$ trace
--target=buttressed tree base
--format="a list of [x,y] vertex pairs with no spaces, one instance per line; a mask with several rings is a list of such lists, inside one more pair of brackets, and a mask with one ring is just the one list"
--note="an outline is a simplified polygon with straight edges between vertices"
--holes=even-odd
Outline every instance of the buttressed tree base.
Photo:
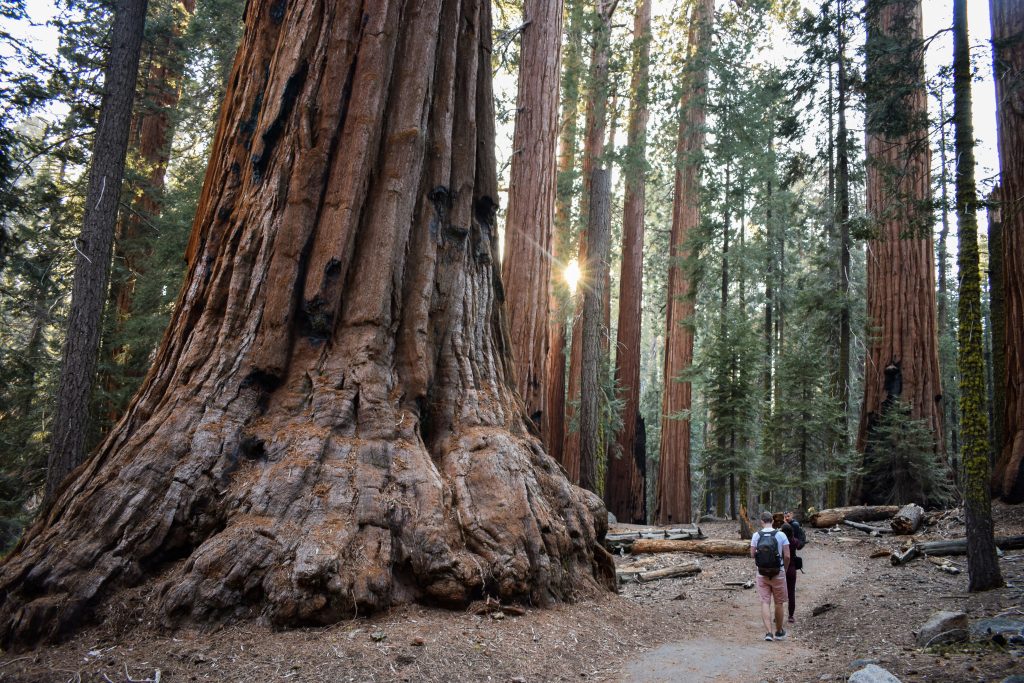
[[278,625],[328,622],[414,600],[457,606],[484,595],[545,604],[613,586],[612,560],[599,544],[607,523],[600,499],[572,485],[541,447],[513,387],[493,224],[497,196],[490,63],[490,9],[488,0],[429,0],[350,3],[339,0],[252,0],[246,11],[246,32],[232,72],[190,244],[188,276],[152,369],[121,422],[91,458],[66,481],[49,512],[34,525],[0,570],[0,624],[6,645],[56,638],[86,620],[97,605],[121,587],[153,581],[164,623],[262,614]]

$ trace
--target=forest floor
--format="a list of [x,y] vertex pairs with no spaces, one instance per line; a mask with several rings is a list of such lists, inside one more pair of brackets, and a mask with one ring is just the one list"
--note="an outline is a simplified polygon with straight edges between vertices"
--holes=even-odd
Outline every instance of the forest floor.
[[[382,681],[712,681],[747,682],[842,681],[867,661],[877,663],[905,681],[997,681],[1024,670],[1024,646],[975,643],[929,649],[917,648],[913,632],[938,610],[967,612],[971,620],[998,615],[1024,619],[1024,551],[1008,551],[1000,562],[1007,588],[968,595],[965,557],[951,558],[964,572],[951,576],[924,559],[897,568],[873,553],[894,548],[906,538],[875,537],[847,528],[836,533],[809,529],[804,572],[798,576],[796,621],[785,641],[764,642],[756,592],[722,585],[754,577],[751,560],[743,557],[699,557],[703,572],[694,577],[626,585],[620,594],[591,598],[549,609],[529,609],[521,616],[407,606],[370,618],[360,618],[327,627],[277,631],[256,623],[236,624],[209,629],[160,632],[151,626],[149,615],[137,609],[85,630],[64,644],[0,657],[0,681],[49,681],[158,682],[193,681],[257,682]],[[996,535],[1024,535],[1024,506],[1009,507],[995,503]],[[955,512],[917,535],[917,540],[963,537],[962,517]],[[737,538],[736,522],[714,522],[700,525],[707,537]],[[680,556],[664,553],[641,560],[651,569],[680,560]],[[812,609],[828,604],[835,607],[813,617]],[[635,565],[638,559],[616,558],[621,565]]]

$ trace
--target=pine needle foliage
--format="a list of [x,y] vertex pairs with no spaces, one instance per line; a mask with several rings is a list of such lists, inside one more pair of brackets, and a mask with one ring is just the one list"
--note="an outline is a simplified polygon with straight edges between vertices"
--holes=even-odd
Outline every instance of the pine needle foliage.
[[877,421],[866,454],[864,480],[866,489],[875,492],[874,502],[878,504],[898,504],[915,503],[931,506],[940,506],[952,501],[953,491],[946,469],[934,452],[933,437],[926,421],[912,418],[909,405],[895,398]]

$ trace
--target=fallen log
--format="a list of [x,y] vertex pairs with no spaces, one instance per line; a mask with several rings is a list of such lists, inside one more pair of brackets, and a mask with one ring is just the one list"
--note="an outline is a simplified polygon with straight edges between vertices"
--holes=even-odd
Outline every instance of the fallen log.
[[725,539],[681,540],[640,539],[633,542],[631,549],[632,554],[667,552],[688,552],[715,555],[749,555],[750,551],[749,541]]
[[924,509],[918,505],[912,503],[903,506],[893,518],[890,523],[891,528],[894,533],[902,535],[910,535],[915,533],[921,524],[924,517]]
[[606,549],[612,552],[617,552],[621,550],[628,552],[631,546],[636,540],[645,539],[692,540],[697,540],[706,538],[698,526],[687,527],[624,532],[607,534],[604,542]]
[[[967,555],[967,539],[957,539],[955,540],[947,540],[915,543],[903,552],[893,551],[890,556],[890,561],[893,566],[899,566],[922,556],[940,556]],[[1012,537],[996,537],[995,541],[996,547],[1002,550],[1024,549],[1024,536],[1014,536]]]
[[855,506],[851,507],[824,509],[810,516],[809,523],[816,528],[828,528],[847,520],[858,522],[878,521],[890,518],[899,511],[899,506]]
[[858,522],[847,520],[843,520],[843,524],[861,531],[867,532],[874,536],[893,533],[892,529],[888,528],[874,526]]
[[632,572],[622,572],[618,573],[618,579],[620,583],[626,583],[637,581],[644,583],[669,578],[675,578],[685,576],[691,576],[701,572],[700,564],[695,560],[689,560],[684,562],[657,570]]
[[694,560],[657,570],[640,573],[637,578],[644,583],[661,579],[695,575],[701,572],[701,568],[698,562]]

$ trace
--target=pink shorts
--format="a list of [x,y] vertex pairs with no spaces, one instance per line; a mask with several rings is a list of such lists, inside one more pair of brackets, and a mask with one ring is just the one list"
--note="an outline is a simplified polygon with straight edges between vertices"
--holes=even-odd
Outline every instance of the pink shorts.
[[770,578],[763,576],[758,573],[756,577],[756,589],[762,603],[766,604],[770,604],[773,597],[777,605],[784,604],[788,599],[787,587],[784,573],[781,569],[778,575]]

